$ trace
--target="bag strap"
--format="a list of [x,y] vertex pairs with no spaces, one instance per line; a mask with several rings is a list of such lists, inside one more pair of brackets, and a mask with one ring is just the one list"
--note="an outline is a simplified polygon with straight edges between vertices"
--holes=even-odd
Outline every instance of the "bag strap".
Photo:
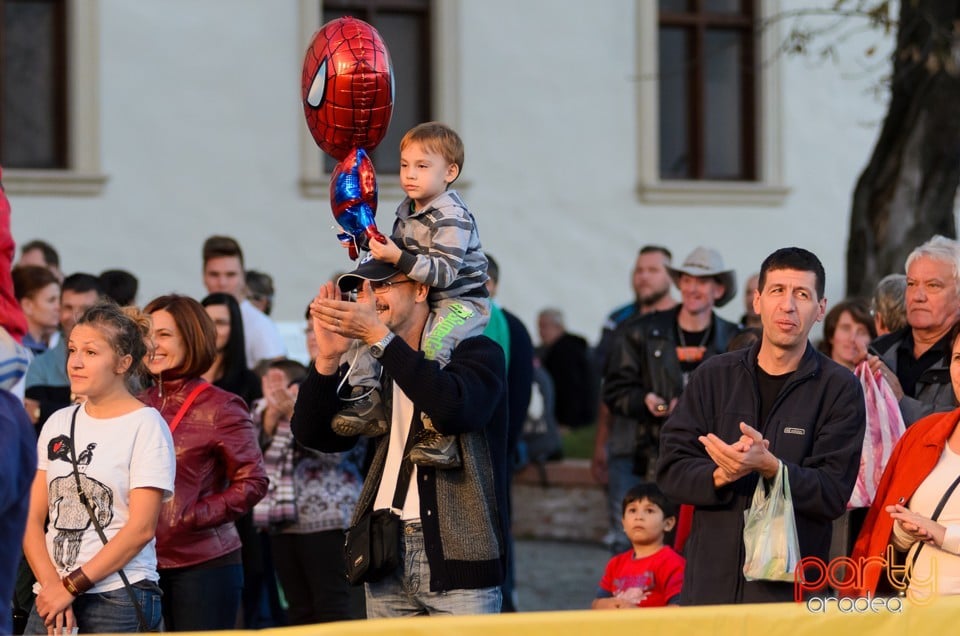
[[[109,542],[100,523],[81,485],[79,471],[79,467],[76,455],[75,430],[77,415],[83,404],[78,404],[73,413],[71,420],[69,450],[78,497],[86,509],[98,536],[104,545]],[[150,631],[148,623],[138,600],[122,568],[117,571],[136,611],[141,630],[145,632]]]
[[180,408],[169,425],[171,436],[176,429],[190,407],[200,393],[209,388],[210,384],[204,380],[190,392],[182,404]]
[[404,446],[402,458],[395,491],[392,502],[392,507],[397,510],[402,510],[407,493],[409,482],[412,475],[413,467],[412,463],[409,458],[410,453],[420,432],[423,430],[422,420],[418,416],[418,411],[414,408],[414,414],[410,429]]
[[[960,484],[960,476],[958,476],[945,492],[938,503],[931,517],[931,521],[937,521],[943,509],[953,493]],[[918,559],[919,554],[925,544],[924,542],[920,542],[917,549],[914,553],[913,557],[910,563],[910,567],[905,572],[904,581],[909,587],[909,578]]]

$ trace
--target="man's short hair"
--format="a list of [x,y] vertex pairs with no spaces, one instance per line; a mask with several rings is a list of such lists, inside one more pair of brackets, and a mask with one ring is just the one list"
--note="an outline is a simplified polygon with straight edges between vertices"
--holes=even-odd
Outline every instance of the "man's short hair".
[[21,255],[34,250],[40,250],[43,256],[43,259],[47,266],[55,266],[59,268],[60,264],[60,260],[58,252],[52,245],[45,241],[36,239],[21,245]]
[[758,288],[762,294],[765,284],[766,276],[769,271],[788,269],[811,272],[815,274],[815,291],[817,295],[817,300],[823,299],[825,291],[825,272],[822,264],[818,257],[810,251],[797,247],[785,247],[777,250],[768,256],[762,263],[759,275]]
[[278,369],[285,375],[288,381],[288,385],[301,383],[308,376],[308,370],[304,365],[294,360],[286,358],[281,358],[268,361],[267,369]]
[[487,274],[490,279],[496,284],[498,283],[499,275],[499,267],[497,262],[491,254],[486,253],[486,257],[488,265],[487,268]]
[[245,272],[245,282],[248,288],[248,292],[267,297],[272,297],[275,292],[273,279],[269,274],[255,270],[250,270]]
[[439,154],[449,163],[457,165],[459,171],[462,171],[464,160],[464,148],[461,138],[451,127],[439,122],[434,121],[419,124],[408,131],[400,140],[400,147],[401,153],[410,143],[420,143],[427,151]]
[[228,257],[237,257],[240,261],[241,267],[243,267],[244,261],[242,249],[237,241],[231,237],[219,235],[213,235],[205,240],[202,251],[203,257],[203,264],[206,265],[208,261],[215,258]]
[[138,279],[131,273],[125,270],[117,269],[103,271],[100,275],[100,282],[105,296],[113,300],[122,307],[126,306],[133,305],[135,300],[138,289]]
[[638,255],[644,255],[650,253],[660,253],[664,255],[668,263],[672,261],[672,252],[667,248],[659,245],[649,244],[640,248]]
[[663,511],[664,519],[671,517],[676,517],[678,513],[677,505],[670,501],[660,490],[655,483],[646,482],[634,486],[627,491],[622,501],[621,510],[621,516],[625,513],[629,504],[646,499],[658,506]]
[[953,240],[940,235],[935,235],[931,239],[914,249],[908,256],[905,263],[905,270],[909,270],[911,265],[920,258],[926,258],[945,263],[951,266],[952,274],[957,291],[960,292],[960,244]]
[[74,273],[64,279],[61,288],[61,292],[70,291],[76,293],[87,293],[93,291],[99,296],[103,296],[103,287],[100,281],[99,277],[86,273]]
[[273,298],[275,292],[273,279],[269,274],[255,270],[250,270],[245,272],[245,281],[247,292],[247,297],[256,301],[262,300],[266,302],[265,314],[269,315],[272,308]]
[[538,318],[542,318],[548,320],[553,324],[562,327],[566,326],[565,325],[564,315],[561,309],[550,307],[541,310],[538,315]]
[[906,276],[902,274],[890,274],[881,279],[877,284],[872,300],[872,309],[875,315],[879,316],[885,328],[891,331],[896,331],[907,326],[905,298],[906,286]]

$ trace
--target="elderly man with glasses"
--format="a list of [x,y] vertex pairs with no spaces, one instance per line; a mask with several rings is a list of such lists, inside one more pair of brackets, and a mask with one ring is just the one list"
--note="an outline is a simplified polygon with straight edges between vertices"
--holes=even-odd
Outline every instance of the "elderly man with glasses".
[[932,413],[953,410],[957,404],[949,373],[951,349],[949,333],[960,314],[960,243],[938,235],[911,251],[906,261],[906,288],[905,297],[907,326],[879,338],[870,345],[868,359],[871,369],[883,376],[897,398],[904,421],[907,426]]

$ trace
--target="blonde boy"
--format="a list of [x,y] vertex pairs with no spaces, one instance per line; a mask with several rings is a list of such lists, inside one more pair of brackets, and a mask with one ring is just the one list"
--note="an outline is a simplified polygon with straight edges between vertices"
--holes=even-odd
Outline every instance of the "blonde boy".
[[[474,218],[457,192],[449,187],[460,175],[464,159],[463,143],[456,132],[440,122],[426,122],[408,131],[401,140],[400,183],[407,196],[397,209],[391,242],[370,241],[370,254],[379,261],[390,263],[408,277],[431,287],[431,315],[424,330],[422,349],[428,358],[446,364],[454,347],[464,339],[482,334],[489,317],[489,301],[486,283],[487,260],[482,250]],[[376,366],[360,357],[349,374],[355,395],[363,395],[365,400],[339,413],[332,421],[334,431],[346,435],[378,435],[386,433],[389,427],[383,416],[378,391],[357,391],[357,387],[370,387],[376,384]],[[423,413],[424,428],[410,454],[411,462],[419,465],[449,468],[461,465],[455,437],[443,435],[432,427],[428,413]],[[388,286],[375,289],[379,299],[387,296]]]

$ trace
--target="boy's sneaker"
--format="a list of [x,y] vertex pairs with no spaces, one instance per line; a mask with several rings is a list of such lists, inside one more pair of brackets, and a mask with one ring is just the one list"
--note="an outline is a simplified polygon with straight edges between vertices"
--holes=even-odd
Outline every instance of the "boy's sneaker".
[[351,395],[354,400],[350,404],[339,411],[331,420],[331,428],[336,434],[347,437],[360,435],[370,437],[376,437],[387,433],[389,427],[379,390],[375,389],[371,390],[365,387],[353,387]]
[[411,462],[419,466],[430,467],[441,469],[458,468],[462,463],[457,442],[457,437],[453,435],[443,435],[431,429],[425,429],[419,433],[416,443],[411,449],[409,456]]

